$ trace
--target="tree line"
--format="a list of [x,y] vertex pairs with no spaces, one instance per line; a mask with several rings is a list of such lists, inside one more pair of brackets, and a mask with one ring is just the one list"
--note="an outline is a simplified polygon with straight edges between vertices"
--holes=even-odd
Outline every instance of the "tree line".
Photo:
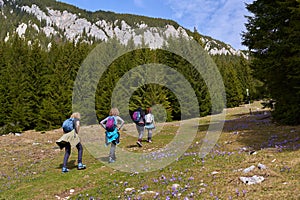
[[254,77],[263,83],[259,90],[275,102],[275,108],[272,112],[273,119],[282,124],[296,125],[300,123],[300,89],[299,85],[300,81],[300,23],[300,0],[278,0],[272,1],[262,0],[258,0],[245,6],[252,15],[247,17],[248,21],[246,24],[247,31],[242,34],[243,38],[243,44],[249,48],[251,58],[251,65]]
[[[45,50],[38,42],[28,45],[25,41],[17,36],[6,42],[0,42],[0,99],[1,103],[0,118],[0,126],[1,134],[12,132],[18,132],[31,129],[40,130],[47,130],[61,127],[62,122],[72,113],[72,99],[74,83],[79,69],[82,63],[95,46],[84,43],[80,43],[68,42],[59,44],[53,42],[51,48]],[[127,72],[136,66],[151,63],[160,63],[172,67],[184,76],[188,80],[196,94],[199,103],[198,107],[200,115],[204,116],[211,113],[211,105],[209,92],[203,79],[199,73],[185,60],[169,52],[147,48],[143,48],[130,52],[114,61],[103,75],[97,84],[95,99],[95,106],[97,118],[100,120],[108,114],[111,106],[111,96],[114,88],[119,79]],[[223,55],[213,56],[213,59],[217,65],[224,81],[226,92],[227,107],[232,107],[240,105],[247,99],[246,89],[255,92],[255,83],[252,78],[248,62],[243,57]],[[158,104],[162,106],[166,112],[166,121],[179,120],[181,115],[179,100],[170,89],[159,84],[145,84],[135,90],[130,99],[130,109],[140,106],[144,108]],[[191,112],[195,108],[190,108],[186,112]],[[169,79],[172,83],[176,83],[176,80]],[[189,113],[185,114],[189,117]]]

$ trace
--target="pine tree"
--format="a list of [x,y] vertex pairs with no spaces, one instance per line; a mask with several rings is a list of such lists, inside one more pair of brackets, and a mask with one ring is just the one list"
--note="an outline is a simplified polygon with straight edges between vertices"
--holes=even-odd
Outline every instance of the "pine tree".
[[251,56],[253,57],[251,67],[253,68],[255,76],[264,83],[264,86],[270,95],[276,102],[275,109],[273,113],[274,120],[286,124],[300,124],[300,91],[299,87],[300,77],[300,42],[300,14],[299,1],[293,0],[277,0],[273,1],[265,0],[257,0],[252,3],[247,5],[247,8],[254,16],[247,16],[249,22],[246,24],[247,32],[243,32],[243,44],[247,46],[251,52]]

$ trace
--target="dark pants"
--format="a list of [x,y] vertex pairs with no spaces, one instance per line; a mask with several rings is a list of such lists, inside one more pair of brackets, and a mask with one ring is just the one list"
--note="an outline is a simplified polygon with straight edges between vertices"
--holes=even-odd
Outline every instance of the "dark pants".
[[[63,163],[63,167],[67,167],[67,163],[70,155],[71,153],[71,147],[70,143],[67,143],[65,146],[65,153]],[[76,146],[76,147],[78,150],[78,163],[82,163],[82,160],[83,148],[81,144],[82,143],[78,143]]]

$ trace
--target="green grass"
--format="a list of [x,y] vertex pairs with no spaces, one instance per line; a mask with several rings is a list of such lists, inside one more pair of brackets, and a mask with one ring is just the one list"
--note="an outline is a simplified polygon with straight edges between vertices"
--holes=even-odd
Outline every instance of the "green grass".
[[[169,165],[155,171],[144,173],[124,172],[111,168],[109,164],[103,163],[92,156],[85,147],[83,159],[88,169],[79,171],[76,167],[77,151],[73,148],[68,165],[71,170],[68,174],[61,174],[61,168],[64,152],[57,149],[55,141],[61,134],[58,130],[47,132],[43,134],[34,131],[25,133],[21,136],[1,136],[0,143],[1,162],[0,199],[62,199],[68,197],[72,199],[165,199],[215,199],[300,199],[300,183],[299,179],[300,175],[300,139],[299,126],[280,126],[272,123],[269,118],[264,119],[259,104],[251,104],[252,108],[258,108],[250,116],[247,107],[228,109],[222,134],[212,151],[202,160],[198,155],[199,151],[208,127],[209,117],[200,118],[198,132],[191,145],[185,153]],[[122,133],[120,148],[129,151],[136,153],[156,151],[163,147],[172,140],[178,129],[178,122],[165,124],[158,134],[154,135],[152,144],[147,143],[141,148],[135,147],[136,136]],[[247,185],[240,181],[238,177],[258,175],[266,178],[261,184]],[[250,174],[243,174],[242,170],[252,165],[256,166],[260,163],[267,165],[267,170],[261,170],[256,167]],[[105,154],[108,154],[109,148],[107,148]],[[73,188],[74,192],[70,193]]]

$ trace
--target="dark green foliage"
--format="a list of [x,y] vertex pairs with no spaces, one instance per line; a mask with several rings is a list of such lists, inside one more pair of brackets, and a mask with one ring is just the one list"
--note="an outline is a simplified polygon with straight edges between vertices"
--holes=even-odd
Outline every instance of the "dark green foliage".
[[[12,43],[1,43],[0,54],[1,52],[1,93],[0,100],[3,106],[1,108],[1,118],[0,122],[2,133],[13,131],[20,131],[29,129],[46,130],[60,127],[62,122],[76,109],[72,108],[72,98],[77,99],[80,103],[80,99],[87,98],[81,95],[86,95],[85,92],[74,93],[74,82],[80,65],[93,47],[86,44],[81,44],[67,43],[60,45],[53,43],[50,51],[45,51],[36,44],[29,46],[21,39],[15,37]],[[198,99],[200,116],[204,116],[211,113],[210,95],[205,82],[199,72],[195,69],[186,61],[178,56],[161,50],[139,49],[122,56],[114,61],[103,74],[99,80],[95,96],[96,104],[96,111],[98,119],[104,118],[108,114],[111,107],[113,106],[111,100],[113,90],[120,79],[129,71],[135,67],[149,63],[159,63],[173,68],[185,77],[191,85]],[[142,85],[136,89],[130,99],[129,109],[132,110],[140,106],[145,109],[150,106],[161,105],[166,112],[166,121],[180,120],[181,114],[179,101],[174,93],[167,87],[153,83]],[[242,102],[245,86],[251,88],[252,81],[245,83],[240,79],[251,80],[250,76],[247,70],[246,61],[238,57],[231,61],[231,66],[222,59],[218,60],[221,74],[230,74],[223,77],[226,84],[227,80],[226,77],[230,77],[226,89],[229,105],[237,105]],[[163,78],[166,84],[169,82],[177,89],[182,87],[182,83],[177,81],[171,76]],[[88,120],[89,116],[83,116],[83,119],[87,124],[96,123]],[[186,116],[196,108],[191,107],[190,109],[184,111]],[[92,69],[91,74],[85,74],[88,81],[89,77],[96,73]],[[225,55],[223,59],[231,60]],[[107,53],[114,49],[106,49]],[[123,112],[129,115],[128,110]],[[85,86],[81,88],[89,87],[91,86]],[[244,65],[240,65],[241,61]],[[225,63],[223,67],[222,62]]]
[[[251,75],[251,71],[248,64],[247,60],[241,57],[237,56],[216,55],[218,56],[212,56],[217,65],[222,75],[226,91],[227,107],[234,107],[239,105],[244,102],[248,102],[248,98],[255,99],[257,91],[256,92],[255,86],[257,86]],[[247,88],[250,96],[248,97],[246,92]]]
[[293,0],[279,0],[273,1],[259,0],[247,5],[247,9],[254,15],[248,17],[248,22],[246,26],[248,32],[243,33],[243,44],[250,48],[253,59],[251,65],[255,76],[264,83],[264,88],[267,94],[277,102],[273,114],[274,119],[285,124],[300,124],[300,92],[299,88],[300,78],[300,42],[300,14],[299,1]]
[[31,50],[22,40],[17,37],[16,36],[11,44],[3,44],[3,50],[4,48],[1,67],[1,92],[2,98],[0,99],[4,102],[2,105],[1,110],[1,114],[5,114],[2,119],[2,124],[10,126],[12,131],[20,131],[27,128],[32,128],[32,123],[34,123],[34,119],[36,114],[36,109],[38,96],[35,92],[39,89],[39,84],[36,84],[38,81],[34,75],[39,75],[33,71],[35,70],[37,60],[31,60],[32,56],[36,53],[35,50],[39,51],[34,44]]
[[[175,106],[178,105],[175,98],[171,98],[172,94],[172,92],[165,87],[155,84],[147,84],[142,87],[138,88],[133,94],[130,100],[130,106],[132,111],[138,107],[141,106],[144,110],[148,107],[152,107],[156,105],[158,105],[162,106],[167,116],[157,114],[155,115],[156,121],[170,121],[174,120],[173,113],[173,111],[178,111],[178,107]],[[163,118],[166,117],[166,119]]]
[[[78,8],[52,0],[17,0],[1,8],[4,13],[9,13],[11,9],[15,10],[6,21],[0,14],[0,78],[1,82],[0,89],[0,134],[27,130],[31,129],[44,130],[59,128],[64,120],[69,117],[72,112],[85,108],[93,109],[81,112],[83,125],[96,124],[94,113],[99,120],[108,115],[110,108],[116,106],[112,99],[117,84],[125,75],[129,75],[130,79],[138,78],[138,84],[133,86],[134,92],[130,95],[128,109],[120,111],[124,119],[129,120],[128,116],[129,112],[139,107],[145,109],[150,106],[159,106],[165,113],[156,116],[156,120],[167,121],[178,120],[193,117],[196,109],[202,117],[212,113],[212,100],[221,95],[219,91],[209,93],[210,86],[205,81],[213,72],[209,69],[203,69],[202,74],[184,58],[174,53],[163,50],[153,50],[149,48],[141,48],[114,59],[112,63],[106,63],[125,48],[115,38],[105,43],[107,47],[98,54],[102,55],[102,60],[85,59],[99,42],[83,33],[83,38],[77,43],[68,41],[57,27],[52,27],[62,35],[46,37],[43,31],[39,32],[29,26],[26,32],[25,37],[21,39],[10,31],[19,26],[22,22],[36,24],[40,27],[44,27],[47,23],[43,20],[39,21],[30,14],[21,11],[20,7],[16,8],[14,4],[18,4],[19,6],[36,4],[46,13],[48,7],[59,10],[67,10],[73,13],[80,13],[82,17],[93,22],[103,19],[111,22],[121,18],[134,28],[137,23],[145,23],[149,26],[164,27],[169,24],[177,28],[178,24],[170,20],[157,19],[139,16],[100,11],[94,12],[87,12]],[[225,86],[227,101],[227,107],[237,106],[246,100],[246,89],[250,90],[251,97],[255,97],[255,80],[252,79],[247,60],[237,56],[225,55],[221,56],[214,56],[213,59],[221,72]],[[139,72],[129,71],[137,67],[151,68],[151,64],[158,64],[169,67],[174,70],[163,76],[158,76],[158,83],[145,83]],[[197,103],[190,103],[190,99],[178,97],[176,93],[185,94],[184,82],[178,80],[176,73],[181,74],[190,85],[194,93]],[[195,51],[186,47],[177,39],[171,38],[171,44],[182,53]],[[187,32],[194,37],[197,44],[204,45],[201,35],[197,31]],[[209,55],[199,55],[195,53],[195,57],[200,56],[203,62],[213,62],[208,60]],[[222,102],[217,102],[217,108],[214,113],[221,112],[224,106]],[[80,71],[82,64],[92,66],[89,71]],[[160,69],[150,72],[154,74],[164,74]],[[107,66],[106,71],[100,72],[98,67]],[[10,40],[3,42],[9,31]],[[84,40],[92,41],[94,45],[86,44]],[[81,75],[77,85],[78,71]],[[132,40],[127,44],[130,46],[134,45]],[[127,85],[120,85],[121,89]],[[167,88],[170,84],[174,88]],[[118,97],[122,98],[122,91]],[[204,36],[207,40],[211,38]]]
[[[205,85],[199,74],[194,71],[194,76],[192,69],[189,64],[178,56],[160,50],[138,49],[123,56],[114,61],[109,67],[99,81],[97,90],[96,101],[96,109],[98,118],[102,119],[108,114],[111,107],[114,106],[111,101],[113,89],[115,89],[117,83],[124,74],[136,67],[147,64],[160,63],[173,68],[185,76],[188,81],[190,81],[195,91],[202,93],[204,88],[199,87],[196,85]],[[181,119],[180,105],[177,98],[167,86],[171,85],[179,91],[183,83],[177,81],[175,77],[170,74],[163,77],[159,76],[159,80],[155,80],[166,86],[155,84],[156,83],[145,84],[142,82],[137,83],[138,86],[133,90],[135,90],[130,99],[129,106],[129,110],[132,111],[139,107],[145,109],[151,106],[160,105],[166,110],[166,120],[168,121]],[[130,80],[137,80],[142,81],[147,78],[140,77],[141,75],[138,71],[130,73]],[[130,120],[126,114],[129,114],[128,110],[120,112],[126,115],[121,117],[125,119]],[[190,116],[189,112],[196,108],[190,107],[191,110],[187,110],[185,116]],[[208,99],[202,100],[202,106],[208,103]],[[210,108],[203,109],[207,115],[209,112]],[[155,74],[160,73],[159,71],[149,72]],[[150,67],[146,65],[145,68]],[[180,92],[184,93],[185,91]]]
[[1,43],[0,48],[1,55],[0,66],[1,64],[0,75],[1,82],[0,89],[0,99],[1,103],[0,118],[1,133],[13,132],[31,129],[44,130],[60,127],[62,121],[70,115],[72,110],[71,106],[73,83],[76,77],[76,74],[80,64],[88,52],[90,47],[86,45],[80,45],[76,46],[70,42],[62,46],[53,45],[50,52],[46,52],[36,43],[29,46],[21,39],[16,36],[7,43]]

